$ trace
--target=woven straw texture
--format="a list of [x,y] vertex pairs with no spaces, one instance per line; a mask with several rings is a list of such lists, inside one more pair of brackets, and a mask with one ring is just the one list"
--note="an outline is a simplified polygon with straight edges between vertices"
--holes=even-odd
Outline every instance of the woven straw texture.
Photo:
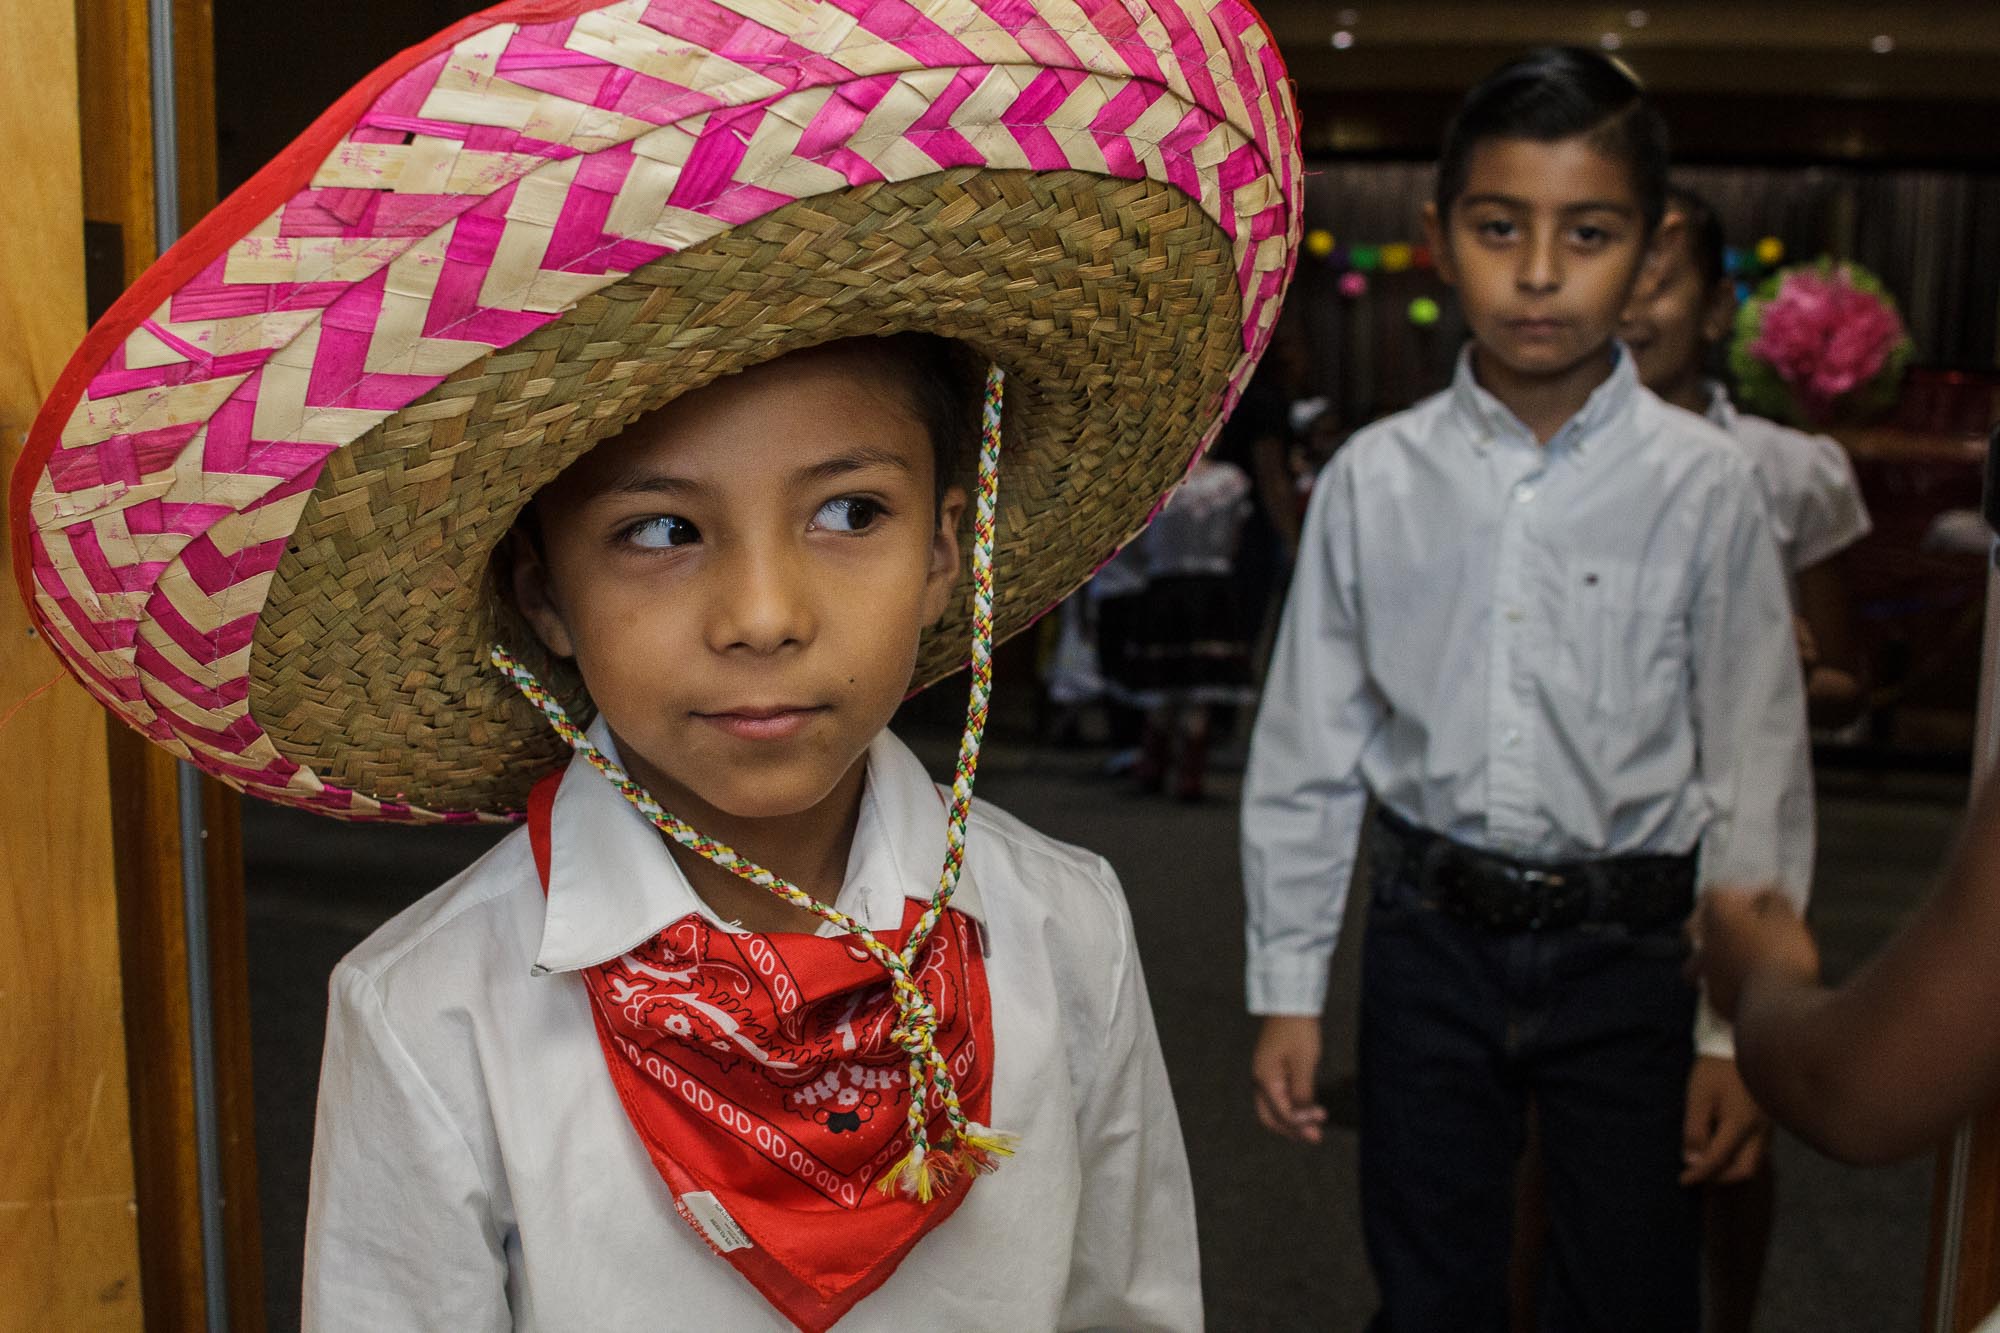
[[[945,0],[918,8],[897,0],[628,0],[539,25],[496,22],[434,52],[375,97],[302,189],[228,245],[122,340],[49,442],[26,507],[35,613],[78,676],[135,728],[247,791],[353,819],[509,818],[561,747],[482,658],[495,633],[530,648],[489,594],[489,552],[536,487],[640,412],[743,365],[830,338],[921,327],[965,339],[1011,372],[998,565],[1000,633],[1024,626],[1134,533],[1214,431],[1266,343],[1298,241],[1298,167],[1292,111],[1267,34],[1238,0]],[[957,666],[966,644],[962,607],[926,642],[925,680]],[[529,658],[569,702],[586,709],[571,675]]]

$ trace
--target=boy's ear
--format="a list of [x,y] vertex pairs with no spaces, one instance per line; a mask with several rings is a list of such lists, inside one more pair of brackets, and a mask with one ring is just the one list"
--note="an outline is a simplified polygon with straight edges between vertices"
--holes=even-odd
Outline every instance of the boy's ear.
[[1422,210],[1422,223],[1427,245],[1440,278],[1446,285],[1454,287],[1458,286],[1458,275],[1441,216],[1435,202],[1424,203]]
[[928,626],[936,623],[948,607],[961,570],[961,557],[958,530],[967,506],[967,494],[963,487],[954,485],[946,489],[937,507],[937,521],[932,540],[922,608],[923,623]]
[[1671,261],[1686,242],[1686,217],[1681,213],[1668,211],[1655,229],[1643,255],[1629,300],[1633,303],[1652,300],[1671,273]]
[[528,622],[547,650],[560,658],[573,658],[574,646],[555,597],[546,562],[537,546],[518,527],[507,534],[504,554],[509,563],[508,587],[516,608]]

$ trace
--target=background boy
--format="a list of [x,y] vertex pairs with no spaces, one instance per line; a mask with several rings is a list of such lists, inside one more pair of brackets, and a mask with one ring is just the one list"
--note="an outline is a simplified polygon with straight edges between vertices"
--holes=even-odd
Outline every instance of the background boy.
[[1680,980],[1678,930],[1698,884],[1756,875],[1804,887],[1812,849],[1781,817],[1795,791],[1805,723],[1782,574],[1750,471],[1726,436],[1648,395],[1613,337],[1665,208],[1665,128],[1625,71],[1593,52],[1551,48],[1503,67],[1470,93],[1447,136],[1427,225],[1442,274],[1458,290],[1473,337],[1450,390],[1356,435],[1317,485],[1245,782],[1244,843],[1250,1010],[1268,1016],[1252,1063],[1260,1118],[1275,1131],[1317,1141],[1325,1115],[1312,1096],[1326,977],[1357,842],[1366,836],[1371,904],[1363,967],[1360,1055],[1362,1215],[1388,1330],[1503,1329],[1515,1161],[1528,1097],[1540,1113],[1552,1229],[1543,1318],[1549,1327],[1684,1332],[1698,1324],[1694,1200],[1680,1180],[1734,1158],[1755,1125],[1727,1056],[1692,1062],[1695,993]]
[[1707,374],[1716,350],[1730,335],[1736,309],[1735,283],[1725,272],[1725,233],[1713,206],[1697,192],[1677,186],[1668,190],[1668,210],[1681,224],[1658,246],[1650,275],[1621,322],[1620,336],[1633,356],[1642,383],[1668,403],[1705,416],[1739,442],[1755,470],[1794,595],[1810,718],[1819,726],[1841,726],[1853,721],[1863,705],[1867,674],[1859,640],[1853,631],[1841,553],[1868,534],[1872,525],[1846,450],[1829,437],[1812,435],[1736,409],[1723,385]]

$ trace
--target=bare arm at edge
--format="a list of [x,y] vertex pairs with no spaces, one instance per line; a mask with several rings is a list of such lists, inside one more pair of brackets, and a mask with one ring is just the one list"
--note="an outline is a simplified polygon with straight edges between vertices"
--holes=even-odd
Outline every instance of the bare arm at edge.
[[1781,968],[1750,966],[1745,975],[1736,1027],[1739,1062],[1750,1088],[1772,1115],[1829,1156],[1857,1164],[1883,1163],[1912,1155],[1945,1137],[1959,1121],[2000,1099],[2000,783],[1989,783],[1977,798],[1939,889],[1880,953],[1838,989],[1811,986]]

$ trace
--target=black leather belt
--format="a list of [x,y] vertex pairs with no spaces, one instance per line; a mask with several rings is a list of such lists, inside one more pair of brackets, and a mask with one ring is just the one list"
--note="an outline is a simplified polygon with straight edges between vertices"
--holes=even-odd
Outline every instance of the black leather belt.
[[1642,930],[1680,922],[1692,911],[1697,875],[1695,855],[1633,855],[1548,864],[1521,861],[1460,843],[1413,824],[1379,805],[1372,825],[1371,857],[1397,857],[1414,876],[1420,894],[1456,918],[1494,933],[1552,930],[1593,922],[1617,923]]

